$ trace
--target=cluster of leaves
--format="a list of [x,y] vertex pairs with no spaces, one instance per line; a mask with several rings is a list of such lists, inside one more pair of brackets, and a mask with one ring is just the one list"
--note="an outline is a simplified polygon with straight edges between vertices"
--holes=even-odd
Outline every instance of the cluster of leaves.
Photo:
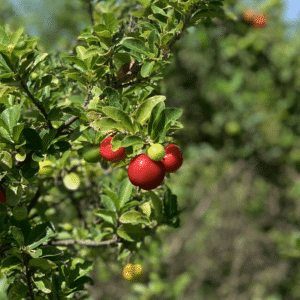
[[[92,269],[92,261],[76,258],[70,252],[59,250],[54,246],[74,246],[82,245],[96,247],[107,245],[118,246],[118,259],[124,261],[132,249],[136,250],[146,236],[154,233],[158,226],[164,224],[179,227],[179,214],[176,197],[168,187],[162,187],[156,192],[152,191],[137,193],[127,178],[121,177],[111,181],[100,167],[100,177],[95,176],[96,167],[91,168],[79,157],[86,143],[97,144],[109,134],[115,135],[111,148],[126,147],[128,159],[112,165],[112,169],[126,166],[131,158],[143,151],[143,147],[150,142],[167,143],[172,141],[171,133],[183,127],[177,120],[183,111],[176,108],[165,108],[165,96],[156,93],[156,82],[163,78],[163,69],[168,65],[166,49],[170,49],[187,27],[199,23],[201,19],[221,12],[222,1],[140,1],[144,8],[132,14],[137,20],[133,30],[125,34],[119,28],[118,21],[112,13],[101,13],[100,23],[84,30],[77,39],[83,43],[75,48],[76,55],[48,55],[37,50],[37,38],[24,35],[23,28],[11,33],[8,26],[0,27],[0,119],[1,171],[0,188],[6,190],[7,203],[0,206],[1,270],[9,279],[8,298],[55,299],[65,299],[73,296],[75,292],[85,290],[84,284],[93,282],[86,274]],[[59,216],[52,216],[49,202],[60,207],[71,221],[72,216],[66,213],[66,197],[71,200],[76,209],[78,218],[84,223],[85,227],[73,228],[73,234],[63,231],[59,231],[57,227],[61,226]],[[54,163],[56,169],[52,177],[44,178],[37,176],[40,162],[46,159]],[[77,191],[67,190],[63,178],[74,171],[86,180],[79,183]],[[30,218],[20,221],[15,220],[11,215],[12,208],[20,204],[26,205]],[[90,193],[96,198],[97,207],[87,203],[83,214],[79,202]],[[117,73],[124,65],[133,62],[134,66],[116,80]],[[85,189],[85,184],[93,187],[90,192]]]

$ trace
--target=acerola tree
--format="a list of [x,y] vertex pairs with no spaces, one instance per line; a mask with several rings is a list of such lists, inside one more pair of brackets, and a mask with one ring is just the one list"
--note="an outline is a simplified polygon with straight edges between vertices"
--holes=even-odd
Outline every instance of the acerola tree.
[[[37,39],[23,34],[23,28],[13,32],[6,26],[0,28],[0,112],[0,139],[1,147],[0,176],[0,189],[4,195],[0,194],[1,273],[6,275],[9,282],[7,293],[9,299],[61,299],[74,298],[76,293],[86,290],[84,283],[94,284],[87,274],[93,267],[92,255],[100,255],[88,250],[81,252],[80,246],[96,248],[110,245],[114,252],[110,254],[112,259],[118,258],[121,264],[133,253],[138,256],[138,250],[147,235],[152,235],[158,227],[167,224],[176,228],[179,224],[179,214],[176,197],[164,181],[165,167],[162,161],[153,161],[144,153],[146,147],[155,143],[167,145],[165,154],[174,156],[177,170],[182,163],[182,157],[168,149],[176,149],[171,133],[183,127],[178,120],[183,111],[177,108],[166,108],[164,103],[165,97],[157,92],[157,84],[163,77],[163,71],[172,56],[172,47],[187,28],[217,15],[223,16],[222,1],[179,1],[166,3],[162,1],[142,1],[138,10],[129,2],[119,8],[111,1],[99,2],[95,11],[90,0],[89,10],[93,26],[81,32],[73,55],[65,54],[49,55],[38,50]],[[128,176],[114,177],[112,170],[117,168],[126,169],[128,165]],[[114,16],[123,16],[125,5],[131,12],[129,21],[120,21]],[[102,157],[99,168],[86,162],[96,162],[100,159],[95,152],[94,145],[99,145],[99,152]],[[76,222],[70,210],[72,205],[81,225]],[[141,208],[146,203],[151,203],[147,211]],[[134,185],[146,190],[134,189]],[[69,234],[70,224],[73,231]],[[50,176],[41,176],[45,172]],[[67,224],[62,225],[62,218]],[[62,246],[71,248],[56,248]]]

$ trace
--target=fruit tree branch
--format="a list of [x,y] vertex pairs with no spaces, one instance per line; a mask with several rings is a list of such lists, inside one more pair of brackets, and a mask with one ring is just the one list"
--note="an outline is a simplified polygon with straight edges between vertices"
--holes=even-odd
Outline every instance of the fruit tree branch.
[[[56,136],[57,137],[61,135],[62,135],[62,131],[68,127],[77,120],[80,118],[77,116],[73,116],[67,120],[59,127],[57,131]],[[87,110],[92,88],[90,83],[88,83],[87,90],[87,95],[84,101],[83,107],[86,111]]]
[[50,242],[43,243],[43,245],[47,245],[64,246],[69,246],[77,244],[83,246],[85,246],[95,248],[108,245],[115,243],[118,239],[116,235],[113,235],[115,236],[111,239],[106,241],[101,241],[97,242],[90,240],[77,240],[77,241],[72,239],[60,240],[52,241],[54,240],[48,241]]
[[27,95],[35,105],[40,111],[44,117],[46,121],[49,128],[49,129],[53,129],[53,127],[50,120],[49,120],[46,112],[44,108],[34,96],[32,95],[23,79],[18,74],[17,78],[19,81],[23,89]]

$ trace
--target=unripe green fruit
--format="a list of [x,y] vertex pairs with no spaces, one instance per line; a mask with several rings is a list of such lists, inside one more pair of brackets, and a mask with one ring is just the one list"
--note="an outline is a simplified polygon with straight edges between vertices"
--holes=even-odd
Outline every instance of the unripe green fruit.
[[64,176],[63,181],[64,184],[67,189],[72,190],[77,190],[80,185],[80,179],[78,175],[76,173],[72,172]]
[[34,80],[38,77],[38,73],[34,72],[32,73],[31,74],[31,79]]
[[16,220],[21,221],[27,218],[27,216],[28,212],[26,207],[25,206],[21,206],[19,207],[14,207],[13,210],[13,216]]
[[231,121],[227,123],[226,123],[225,127],[225,131],[229,134],[231,135],[235,135],[239,133],[240,133],[241,129],[241,128],[240,124],[235,121]]
[[165,154],[165,150],[163,146],[161,144],[157,143],[155,144],[154,144],[150,147],[149,148],[147,152],[149,158],[155,161],[159,161],[163,158]]
[[98,146],[92,146],[84,148],[83,153],[83,159],[87,162],[91,163],[95,163],[100,162],[102,158],[100,154],[100,150]]

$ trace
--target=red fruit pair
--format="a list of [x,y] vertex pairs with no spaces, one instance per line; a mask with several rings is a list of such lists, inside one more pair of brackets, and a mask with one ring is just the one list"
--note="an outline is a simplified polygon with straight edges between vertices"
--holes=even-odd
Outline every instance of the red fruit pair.
[[243,14],[243,18],[245,22],[252,24],[252,26],[258,28],[265,27],[267,22],[267,18],[265,14],[259,13],[252,9],[253,8],[248,8],[250,9],[245,10]]
[[100,153],[104,160],[108,161],[117,162],[125,158],[126,154],[125,149],[124,147],[121,147],[115,151],[113,151],[111,145],[111,141],[113,138],[113,136],[110,136],[105,139],[102,142],[100,146]]
[[174,144],[169,144],[165,149],[165,154],[164,158],[160,161],[155,161],[150,159],[148,155],[145,154],[141,154],[134,157],[129,164],[128,171],[128,175],[129,179],[133,185],[138,186],[145,190],[151,190],[157,187],[164,179],[166,172],[174,172],[179,169],[183,162],[181,150]]

